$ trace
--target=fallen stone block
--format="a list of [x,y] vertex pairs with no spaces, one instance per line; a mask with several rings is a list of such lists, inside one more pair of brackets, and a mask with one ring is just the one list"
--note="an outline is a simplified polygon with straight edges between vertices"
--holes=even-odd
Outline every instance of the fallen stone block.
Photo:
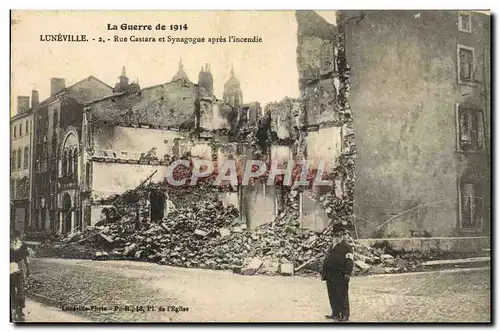
[[95,258],[99,260],[106,259],[108,258],[109,254],[107,252],[103,251],[100,251],[95,253]]
[[134,258],[136,259],[140,259],[141,258],[142,250],[138,250],[140,251],[135,252]]
[[369,257],[364,261],[367,263],[371,265],[377,265],[381,263],[383,261],[378,257]]
[[98,233],[99,236],[106,241],[111,244],[115,241],[110,237],[104,234],[100,233]]
[[291,264],[291,263],[288,259],[283,257],[283,258],[280,259],[280,263],[283,264]]
[[368,272],[372,274],[385,274],[386,272],[385,267],[381,266],[371,266]]
[[371,267],[370,265],[366,263],[361,260],[357,260],[355,261],[354,262],[355,266],[359,267],[361,271],[366,271],[370,269]]
[[394,257],[392,255],[388,254],[382,254],[380,257],[383,261],[388,260],[394,260]]
[[134,243],[126,247],[125,248],[125,249],[123,253],[124,256],[127,256],[134,251],[137,246],[137,245],[138,244]]
[[288,276],[292,276],[294,273],[294,269],[293,264],[280,264],[279,273],[282,275]]
[[246,267],[242,268],[241,274],[246,275],[252,275],[256,273],[263,264],[263,261],[257,258],[253,258],[250,262]]
[[408,263],[407,260],[397,257],[395,261],[395,264],[397,268],[403,269],[408,267]]
[[194,232],[194,234],[198,236],[205,237],[210,233],[208,232],[200,229],[196,229]]
[[365,256],[365,255],[357,253],[354,253],[354,259],[357,260],[367,263],[368,263],[367,260],[369,260],[369,257]]
[[385,267],[385,272],[387,273],[391,273],[398,272],[400,269],[396,267]]
[[279,273],[279,269],[280,265],[278,261],[266,261],[261,268],[261,270],[263,273],[270,274],[274,274],[272,275]]
[[231,233],[231,231],[229,229],[225,228],[221,228],[220,227],[219,232],[221,236],[221,237],[225,237],[230,235]]
[[395,260],[393,259],[387,259],[383,261],[384,265],[387,266],[394,266],[395,264]]
[[[243,267],[241,266],[233,266],[232,270],[234,274],[235,273],[238,274],[242,274],[242,271]],[[205,267],[205,264],[200,264],[200,267]]]

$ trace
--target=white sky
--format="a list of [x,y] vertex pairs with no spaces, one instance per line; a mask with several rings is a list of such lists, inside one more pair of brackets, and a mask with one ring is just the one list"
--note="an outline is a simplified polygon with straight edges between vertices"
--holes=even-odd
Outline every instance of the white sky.
[[[294,11],[200,11],[194,12],[140,11],[68,11],[20,12],[13,12],[12,43],[12,107],[11,114],[15,114],[17,95],[31,95],[31,89],[38,89],[41,101],[50,95],[50,77],[64,77],[68,86],[92,74],[113,87],[121,71],[122,65],[126,66],[128,78],[133,82],[137,77],[142,88],[170,81],[177,70],[179,59],[183,58],[184,68],[190,79],[196,83],[201,66],[207,62],[211,64],[211,70],[214,77],[214,94],[222,99],[223,84],[229,77],[231,64],[234,64],[235,74],[240,81],[243,92],[244,102],[257,101],[264,105],[269,102],[282,100],[285,96],[298,97],[298,76],[296,64],[297,28]],[[85,34],[90,38],[137,35],[135,36],[215,37],[232,35],[246,37],[261,36],[263,43],[175,45],[160,43],[121,43],[105,42],[74,43],[40,42],[40,34]],[[189,29],[185,32],[151,31],[107,31],[107,23],[116,24],[188,24]],[[319,12],[332,23],[335,19],[335,11]]]

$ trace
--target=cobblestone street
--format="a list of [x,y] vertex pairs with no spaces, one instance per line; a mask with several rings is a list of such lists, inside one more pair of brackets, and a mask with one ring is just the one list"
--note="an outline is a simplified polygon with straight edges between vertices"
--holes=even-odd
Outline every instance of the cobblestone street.
[[[66,306],[107,306],[108,312],[84,311],[73,313],[78,317],[99,322],[129,321],[134,322],[154,321],[173,322],[325,322],[324,315],[330,312],[325,286],[318,278],[304,277],[237,276],[230,272],[176,268],[146,263],[122,261],[94,261],[51,259],[33,259],[32,278],[45,284],[34,292]],[[351,286],[351,322],[488,322],[490,318],[490,269],[478,269],[352,278]],[[27,314],[27,321],[32,320],[30,316],[44,317],[36,309]],[[57,315],[47,315],[47,321],[58,321]],[[130,311],[137,306],[143,306],[145,312]],[[147,305],[154,306],[156,311],[147,311]]]

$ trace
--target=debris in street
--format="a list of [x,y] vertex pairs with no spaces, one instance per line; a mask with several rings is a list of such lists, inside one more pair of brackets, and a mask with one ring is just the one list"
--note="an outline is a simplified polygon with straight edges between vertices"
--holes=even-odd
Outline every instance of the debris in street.
[[[82,231],[73,233],[62,240],[60,244],[41,248],[41,256],[109,260],[123,259],[154,262],[159,264],[221,270],[228,270],[247,275],[259,274],[276,275],[286,275],[319,273],[324,257],[332,242],[331,227],[327,228],[321,232],[317,232],[300,228],[298,196],[297,190],[292,190],[283,207],[273,221],[262,225],[254,229],[247,229],[246,225],[241,223],[238,209],[232,205],[221,202],[220,189],[203,184],[196,187],[181,187],[168,193],[170,198],[178,207],[158,222],[150,222],[147,200],[149,190],[158,190],[158,184],[150,184],[123,195],[129,198],[115,197],[112,206],[103,212],[105,218],[96,226],[88,227]],[[367,247],[353,241],[352,245],[355,253],[355,262],[354,273],[358,275],[401,272],[411,270],[418,266],[421,259],[415,255],[403,254],[395,258],[382,248]],[[137,219],[141,220],[140,227],[137,227]]]
[[292,264],[288,263],[281,263],[279,269],[280,274],[286,276],[292,276],[294,273],[294,269]]
[[260,268],[263,264],[263,261],[257,258],[253,258],[246,267],[245,267],[241,270],[241,274],[246,275],[252,275],[256,273]]

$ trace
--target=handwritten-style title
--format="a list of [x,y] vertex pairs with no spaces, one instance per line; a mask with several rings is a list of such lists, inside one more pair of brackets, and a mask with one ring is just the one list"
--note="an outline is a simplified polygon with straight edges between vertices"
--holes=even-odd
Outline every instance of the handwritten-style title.
[[179,31],[188,30],[188,24],[175,24],[167,25],[159,23],[155,25],[147,25],[131,24],[123,23],[119,25],[107,23],[107,30],[111,30],[116,31],[116,30],[129,31],[154,31],[152,30],[163,31],[167,30],[174,31]]

